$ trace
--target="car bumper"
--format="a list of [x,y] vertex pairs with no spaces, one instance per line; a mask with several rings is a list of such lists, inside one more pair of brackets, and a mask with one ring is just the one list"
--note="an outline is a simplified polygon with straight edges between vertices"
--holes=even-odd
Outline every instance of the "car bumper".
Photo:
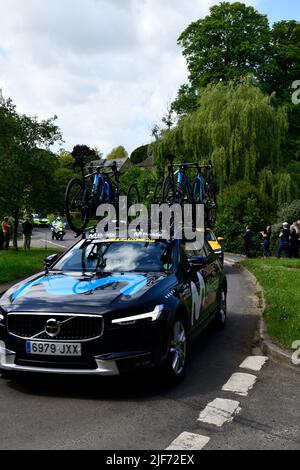
[[16,353],[1,346],[0,349],[0,369],[9,372],[21,372],[45,374],[84,375],[117,376],[125,372],[132,372],[152,367],[151,366],[151,353],[142,352],[142,351],[111,354],[94,357],[95,367],[90,369],[80,367],[76,368],[62,367],[58,362],[55,367],[54,361],[51,366],[43,366],[43,362],[39,361],[18,361]]
[[26,340],[15,337],[7,332],[6,328],[0,325],[0,368],[6,371],[44,373],[111,376],[137,372],[147,369],[153,369],[166,359],[168,338],[167,318],[146,327],[137,327],[121,326],[107,331],[99,338],[87,341],[76,341],[82,344],[82,356],[72,356],[56,357],[49,355],[34,355],[26,352]]

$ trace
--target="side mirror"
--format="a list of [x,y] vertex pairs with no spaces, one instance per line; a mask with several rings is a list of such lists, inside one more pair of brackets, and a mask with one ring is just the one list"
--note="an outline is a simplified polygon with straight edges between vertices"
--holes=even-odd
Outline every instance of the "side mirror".
[[44,264],[45,270],[48,270],[54,263],[58,258],[60,256],[57,254],[52,254],[50,255],[44,259]]
[[224,241],[224,238],[222,237],[217,237],[217,241]]
[[208,258],[204,256],[193,256],[187,259],[189,263],[192,267],[199,268],[207,266],[208,262]]

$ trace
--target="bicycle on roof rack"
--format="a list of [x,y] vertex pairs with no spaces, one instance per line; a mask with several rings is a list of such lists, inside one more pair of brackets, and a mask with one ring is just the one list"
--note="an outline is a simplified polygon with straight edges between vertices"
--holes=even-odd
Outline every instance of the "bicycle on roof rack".
[[116,208],[116,215],[119,221],[119,198],[122,196],[127,196],[127,210],[130,205],[139,203],[140,199],[139,192],[136,184],[132,183],[126,193],[120,186],[120,178],[121,174],[115,161],[111,165],[94,167],[91,165],[89,169],[89,173],[85,174],[85,167],[83,159],[77,159],[75,165],[79,166],[81,171],[81,179],[77,178],[71,179],[67,186],[65,194],[65,202],[66,218],[71,229],[78,235],[84,231],[89,221],[90,217],[96,217],[96,212],[99,205],[104,203],[111,204]]
[[[168,162],[168,174],[163,183],[162,190],[162,202],[171,205],[175,203],[181,204],[188,203],[193,205],[198,204],[204,204],[205,208],[206,224],[214,227],[216,219],[216,212],[217,208],[216,201],[216,193],[213,178],[213,166],[211,160],[205,165],[201,165],[199,162],[187,163],[186,162],[174,164],[175,155],[166,155]],[[196,175],[193,180],[192,186],[190,185],[187,174],[187,169],[196,168]],[[154,197],[158,200],[157,192]],[[204,178],[203,169],[206,173]],[[158,187],[156,191],[160,191]]]

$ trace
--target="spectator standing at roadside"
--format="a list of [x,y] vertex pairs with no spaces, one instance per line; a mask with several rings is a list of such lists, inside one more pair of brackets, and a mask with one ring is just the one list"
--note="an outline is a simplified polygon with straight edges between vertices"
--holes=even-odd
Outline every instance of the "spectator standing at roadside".
[[295,226],[293,225],[290,230],[290,257],[295,258],[299,258],[299,234],[297,231]]
[[31,244],[31,238],[33,227],[34,226],[30,223],[29,219],[26,219],[24,223],[22,225],[23,234],[24,246],[24,250],[28,249],[29,251]]
[[271,226],[268,226],[265,230],[261,232],[261,234],[263,238],[263,257],[269,257],[271,256],[270,243],[272,232]]
[[289,224],[285,222],[284,224],[283,222],[283,227],[279,235],[280,241],[279,247],[277,251],[277,256],[279,259],[283,250],[284,253],[286,258],[290,256],[290,245],[289,247],[290,241],[290,235]]
[[250,257],[251,253],[252,236],[253,236],[250,226],[247,226],[246,229],[246,231],[244,235],[245,249],[245,253],[247,257]]
[[6,249],[6,251],[9,247],[10,237],[10,233],[11,229],[9,224],[9,220],[8,217],[4,217],[2,224],[3,240],[3,249]]

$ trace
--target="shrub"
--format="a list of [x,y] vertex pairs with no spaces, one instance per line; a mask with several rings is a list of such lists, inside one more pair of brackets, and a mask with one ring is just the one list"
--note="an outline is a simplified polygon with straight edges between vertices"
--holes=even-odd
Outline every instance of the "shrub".
[[217,235],[224,237],[223,248],[227,251],[244,253],[244,240],[243,236],[247,225],[249,225],[253,233],[253,238],[252,249],[253,255],[261,253],[262,238],[260,233],[267,225],[271,225],[272,218],[274,218],[272,202],[265,194],[245,181],[241,181],[229,187],[224,191],[219,200],[219,214],[218,212],[216,231]]
[[300,220],[300,200],[294,200],[292,203],[283,205],[279,210],[278,213],[278,217],[277,219],[279,223],[287,222],[291,224],[296,221]]

